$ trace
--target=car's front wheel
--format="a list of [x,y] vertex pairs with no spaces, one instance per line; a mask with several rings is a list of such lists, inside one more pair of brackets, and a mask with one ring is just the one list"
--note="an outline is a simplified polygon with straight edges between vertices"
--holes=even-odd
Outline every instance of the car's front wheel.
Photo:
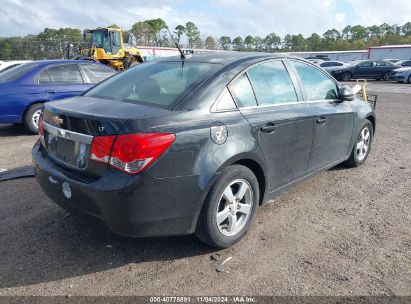
[[383,80],[385,81],[389,81],[390,79],[390,73],[388,72],[383,75]]
[[408,78],[408,81],[407,82],[411,84],[411,74]]
[[366,120],[361,129],[358,135],[349,159],[345,162],[348,166],[353,167],[357,167],[363,164],[366,160],[369,154],[371,147],[373,136],[373,127],[370,121]]
[[252,223],[259,204],[259,188],[257,179],[251,170],[246,167],[239,165],[234,165],[226,168],[211,189],[208,195],[199,217],[196,231],[196,235],[204,242],[214,247],[221,248],[225,248],[230,246],[239,241],[248,231]]
[[346,72],[342,74],[341,79],[344,81],[350,81],[352,77],[352,76],[350,72]]
[[43,107],[43,103],[38,103],[29,107],[27,111],[26,112],[24,119],[24,124],[26,128],[30,131],[34,133],[38,133],[38,123],[41,113]]

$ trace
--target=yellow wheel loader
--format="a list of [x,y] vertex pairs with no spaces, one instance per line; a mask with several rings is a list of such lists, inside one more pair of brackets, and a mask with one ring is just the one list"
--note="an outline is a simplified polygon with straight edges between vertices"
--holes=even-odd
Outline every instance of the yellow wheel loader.
[[98,28],[91,30],[85,30],[83,34],[84,39],[89,36],[90,40],[90,48],[81,50],[79,54],[74,56],[72,59],[86,59],[100,62],[120,71],[143,62],[143,57],[141,52],[137,49],[133,47],[125,47],[123,40],[123,31],[119,28]]

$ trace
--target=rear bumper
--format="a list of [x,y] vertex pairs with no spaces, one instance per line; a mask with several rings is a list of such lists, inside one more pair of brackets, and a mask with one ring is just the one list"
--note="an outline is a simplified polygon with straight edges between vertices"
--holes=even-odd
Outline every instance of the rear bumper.
[[[211,179],[213,175],[207,176],[187,176],[171,178],[156,178],[141,174],[132,176],[109,168],[104,176],[97,180],[89,182],[76,177],[72,172],[67,171],[47,158],[37,142],[32,151],[33,162],[37,180],[44,192],[55,202],[63,208],[87,221],[97,224],[116,234],[135,237],[148,236],[182,235],[194,233],[197,219],[201,209],[205,191],[200,186],[205,179]],[[72,196],[68,199],[63,192],[63,183],[69,184]]]

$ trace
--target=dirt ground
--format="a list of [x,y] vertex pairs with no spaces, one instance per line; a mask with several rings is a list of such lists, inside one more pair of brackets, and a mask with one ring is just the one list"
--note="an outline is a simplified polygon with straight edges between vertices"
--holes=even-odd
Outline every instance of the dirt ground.
[[[218,251],[224,259],[232,257],[225,267],[226,272],[217,272],[216,268],[222,261],[214,261],[209,257],[216,252],[192,237],[130,239],[109,234],[80,221],[59,208],[44,195],[33,178],[29,178],[0,182],[0,295],[267,295],[411,295],[411,85],[393,83],[373,82],[369,87],[379,94],[377,131],[371,154],[365,165],[354,170],[339,166],[327,171],[293,188],[259,210],[253,228],[241,242],[229,249]],[[19,127],[7,125],[0,127],[0,168],[14,168],[31,164],[30,149],[36,137],[28,135]]]

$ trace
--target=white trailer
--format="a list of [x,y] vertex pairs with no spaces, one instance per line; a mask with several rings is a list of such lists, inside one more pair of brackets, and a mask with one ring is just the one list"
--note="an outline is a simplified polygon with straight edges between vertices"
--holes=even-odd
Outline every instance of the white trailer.
[[368,50],[368,58],[371,60],[398,59],[405,60],[410,60],[411,58],[411,45],[386,45],[388,46],[370,47]]
[[356,50],[352,51],[320,51],[314,52],[316,51],[308,52],[290,52],[289,54],[300,57],[305,58],[311,57],[316,57],[320,58],[324,56],[330,60],[337,61],[342,61],[344,62],[356,60],[363,60],[368,59],[368,51],[366,50]]

